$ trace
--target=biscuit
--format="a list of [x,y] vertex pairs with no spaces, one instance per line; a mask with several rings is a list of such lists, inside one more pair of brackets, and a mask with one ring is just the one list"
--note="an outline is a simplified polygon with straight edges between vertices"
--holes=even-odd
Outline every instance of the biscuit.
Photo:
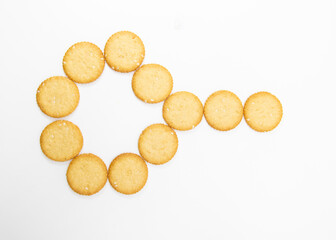
[[90,195],[94,194],[98,192],[103,188],[107,181],[107,169],[105,164],[102,159],[97,156],[93,154],[81,154],[74,158],[70,163],[68,167],[66,175],[68,183],[72,190],[79,194],[84,195]]
[[178,139],[176,134],[174,130],[168,126],[163,124],[153,124],[146,128],[141,134],[138,141],[138,146],[140,154],[144,160],[150,163],[155,164],[163,164],[167,162],[172,159],[176,152],[178,147]]
[[68,78],[61,76],[54,76],[43,81],[40,85],[37,91],[36,98],[37,103],[42,112],[49,116],[56,118],[64,117],[72,113],[76,108],[79,102],[80,97],[78,88],[76,84]]
[[243,106],[239,98],[233,93],[229,91],[223,90],[219,90],[221,91],[217,91],[209,96],[204,105],[204,116],[206,120],[210,126],[217,130],[223,131],[227,131],[232,129],[236,127],[241,121],[243,116]]
[[171,127],[178,130],[189,130],[195,127],[199,124],[202,119],[203,113],[203,106],[201,102],[198,97],[191,93],[183,91],[177,92],[169,96],[165,101],[163,105],[163,117],[167,124]]
[[66,161],[71,159],[78,155],[82,148],[83,144],[83,138],[82,134],[80,130],[76,125],[69,121],[63,120],[59,120],[53,122],[45,127],[41,134],[40,139],[40,143],[42,151],[47,157],[53,160],[58,161]]
[[104,51],[105,58],[108,65],[114,70],[120,72],[129,72],[133,71],[139,67],[142,63],[145,55],[145,48],[143,43],[141,39],[135,34],[131,32],[127,31],[122,31],[114,34],[110,37],[106,43]]
[[66,52],[63,59],[63,68],[66,75],[72,80],[78,83],[89,83],[95,81],[102,73],[104,69],[105,63],[104,55],[103,54],[99,47],[92,43],[86,42],[80,42],[71,46]]
[[131,153],[124,153],[116,157],[111,163],[108,172],[108,178],[110,183],[115,190],[121,193],[126,194],[133,194],[139,191],[143,188],[146,183],[148,176],[148,169],[146,163],[139,155]]
[[134,74],[132,80],[132,88],[136,96],[141,100],[147,103],[157,103],[162,101],[166,99],[170,94],[172,90],[173,86],[173,79],[170,73],[167,69],[162,66],[158,64],[147,64],[140,67]]
[[281,103],[275,96],[270,93],[266,92],[259,92],[250,96],[246,101],[244,107],[244,117],[248,125],[253,129],[260,132],[264,132],[273,130],[280,122],[283,114],[283,111]]

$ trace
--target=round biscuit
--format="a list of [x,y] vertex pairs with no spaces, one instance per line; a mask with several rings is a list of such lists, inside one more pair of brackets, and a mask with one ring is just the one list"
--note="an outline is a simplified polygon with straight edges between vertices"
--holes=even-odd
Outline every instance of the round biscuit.
[[69,160],[73,158],[79,154],[82,148],[83,144],[83,138],[82,134],[80,130],[76,125],[69,121],[65,120],[57,120],[46,126],[42,132],[40,138],[40,143],[42,151],[47,157],[53,160],[58,161],[65,161]]
[[153,124],[146,128],[141,134],[138,141],[138,146],[140,154],[144,160],[150,163],[155,164],[163,164],[171,160],[177,151],[178,145],[178,139],[176,134],[174,130],[168,126],[164,124]]
[[105,63],[104,55],[103,54],[99,47],[92,43],[88,42],[80,42],[71,46],[66,52],[63,58],[63,68],[66,75],[72,80],[78,83],[89,83],[95,81],[102,73],[104,69]]
[[246,101],[244,107],[244,117],[248,125],[253,129],[260,132],[264,132],[273,130],[280,122],[282,118],[283,112],[282,106],[280,101],[275,96],[270,93],[266,92],[259,92],[250,96]]
[[95,155],[90,153],[88,154],[83,154],[79,155],[72,160],[69,165],[66,173],[67,181],[72,190],[79,194],[84,195],[92,195],[98,192],[103,188],[107,181],[107,169],[105,164],[102,159]]
[[171,127],[178,130],[189,130],[195,127],[201,122],[203,114],[203,106],[201,102],[198,97],[193,94],[189,92],[181,91],[182,92],[177,92],[169,96],[165,101],[163,105],[163,117],[167,124]]
[[37,91],[36,96],[36,100],[38,105],[42,112],[49,116],[56,118],[60,118],[66,116],[70,114],[75,110],[78,105],[80,96],[79,91],[77,86],[74,82],[67,78],[62,76],[55,76],[47,79],[41,83]]
[[162,66],[158,64],[147,64],[140,67],[134,74],[132,80],[132,88],[136,96],[141,100],[147,103],[157,103],[162,101],[166,99],[170,94],[172,90],[173,86],[173,79],[170,73],[167,69]]
[[143,188],[146,183],[148,176],[148,170],[146,162],[142,159],[139,155],[131,153],[124,153],[116,157],[111,163],[108,172],[108,178],[110,183],[115,190],[121,193],[126,194],[133,194],[139,191]]
[[243,107],[242,103],[238,97],[233,93],[229,91],[225,90],[217,91],[209,96],[204,105],[204,116],[206,120],[210,126],[217,130],[223,131],[227,131],[232,129],[236,127],[241,121],[243,116]]
[[112,35],[107,41],[104,49],[104,53],[107,64],[114,70],[120,72],[129,72],[133,71],[139,67],[142,63],[145,55],[145,48],[143,43],[141,39],[135,34],[131,32],[127,31],[121,31]]

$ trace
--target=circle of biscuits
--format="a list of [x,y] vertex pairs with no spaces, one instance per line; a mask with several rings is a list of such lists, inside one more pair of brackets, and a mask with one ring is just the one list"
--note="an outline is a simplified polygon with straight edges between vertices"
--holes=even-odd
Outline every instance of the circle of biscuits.
[[251,95],[246,101],[244,107],[238,96],[228,90],[219,90],[210,95],[205,102],[204,107],[198,96],[186,91],[181,91],[171,94],[173,87],[173,77],[166,68],[158,64],[142,64],[145,56],[145,48],[141,39],[134,33],[127,31],[123,31],[113,34],[107,41],[103,52],[95,44],[87,42],[80,42],[73,45],[66,51],[63,60],[63,69],[67,77],[63,76],[50,77],[41,83],[37,90],[36,101],[42,112],[53,118],[62,118],[72,113],[79,104],[79,91],[76,83],[85,84],[95,81],[102,73],[106,62],[114,71],[126,73],[135,71],[132,78],[132,89],[137,98],[144,102],[153,104],[164,101],[162,109],[162,115],[166,124],[159,123],[153,124],[144,129],[139,137],[138,144],[139,155],[134,153],[123,153],[114,158],[108,169],[102,159],[92,153],[80,154],[83,146],[83,136],[78,126],[68,120],[56,120],[45,127],[40,136],[40,144],[42,151],[49,159],[60,162],[71,160],[66,175],[69,186],[75,192],[82,195],[91,195],[100,191],[108,180],[113,188],[117,191],[124,194],[133,194],[139,192],[146,184],[148,177],[148,170],[147,163],[158,165],[167,163],[174,157],[178,148],[178,138],[175,130],[186,131],[194,128],[201,122],[203,115],[210,126],[219,131],[228,131],[236,128],[244,117],[248,126],[259,132],[267,132],[273,130],[280,123],[283,113],[281,102],[273,94],[266,92],[259,92]]

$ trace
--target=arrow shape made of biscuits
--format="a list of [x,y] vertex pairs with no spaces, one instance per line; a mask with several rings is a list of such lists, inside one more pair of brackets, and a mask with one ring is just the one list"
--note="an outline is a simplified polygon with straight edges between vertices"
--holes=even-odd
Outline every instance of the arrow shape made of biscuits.
[[134,33],[127,31],[121,31],[112,35],[105,44],[104,54],[96,44],[85,42],[79,42],[70,47],[66,52],[63,59],[63,68],[66,76],[56,76],[48,78],[40,84],[36,94],[37,103],[43,113],[54,118],[62,118],[72,113],[76,108],[79,102],[79,91],[76,83],[84,84],[95,81],[102,73],[106,62],[113,70],[125,73],[135,71],[132,78],[132,89],[137,98],[146,103],[152,104],[164,101],[162,112],[166,124],[152,124],[142,131],[138,141],[139,155],[132,153],[123,153],[114,158],[108,169],[102,159],[92,153],[84,154],[79,154],[83,146],[83,137],[79,128],[72,122],[65,120],[56,120],[45,127],[40,136],[40,145],[43,153],[50,159],[56,161],[66,161],[71,160],[66,175],[69,186],[78,194],[91,195],[100,191],[105,185],[108,179],[113,188],[117,191],[124,194],[133,194],[141,190],[146,183],[148,176],[148,170],[146,162],[153,164],[163,164],[173,159],[178,147],[178,138],[174,130],[186,131],[195,128],[204,116],[208,124],[215,129],[221,131],[227,131],[236,127],[241,121],[244,115],[246,123],[253,129],[259,132],[265,132],[273,130],[280,122],[283,114],[281,102],[275,96],[268,92],[258,92],[253,94],[248,98],[243,106],[238,96],[227,90],[220,90],[210,95],[203,106],[198,97],[188,91],[182,91],[171,94],[173,87],[173,79],[169,71],[164,67],[158,64],[149,64],[141,65],[145,55],[145,48],[141,39]]

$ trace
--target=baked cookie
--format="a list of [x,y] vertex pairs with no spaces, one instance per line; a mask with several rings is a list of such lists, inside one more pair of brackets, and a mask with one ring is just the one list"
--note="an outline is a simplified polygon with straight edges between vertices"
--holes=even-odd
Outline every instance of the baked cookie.
[[109,38],[105,46],[104,53],[106,61],[111,68],[116,71],[121,72],[129,72],[133,71],[139,67],[142,63],[145,55],[145,48],[143,43],[141,39],[135,34],[131,32],[127,31],[122,31],[114,34]]
[[90,153],[88,154],[83,154],[79,155],[72,160],[69,165],[66,175],[68,183],[72,190],[79,194],[84,195],[90,195],[94,194],[98,192],[103,188],[107,181],[107,169],[105,164],[102,159],[95,155]]
[[132,80],[132,88],[136,96],[141,100],[147,103],[157,103],[162,101],[166,99],[170,94],[172,90],[173,86],[173,79],[170,73],[167,69],[162,66],[158,64],[147,64],[140,67],[134,74]]
[[279,100],[275,96],[270,93],[266,92],[259,92],[250,96],[246,101],[244,107],[244,117],[248,125],[253,129],[260,132],[264,132],[273,130],[280,122],[283,114],[282,106]]
[[73,158],[79,154],[82,148],[83,144],[83,138],[82,134],[80,130],[76,125],[69,121],[63,120],[59,120],[53,122],[45,127],[41,134],[40,139],[40,143],[42,151],[47,157],[53,160],[58,161],[65,161],[69,160]]
[[178,139],[176,134],[174,130],[168,126],[163,124],[153,124],[146,128],[141,134],[138,141],[138,146],[140,154],[143,158],[145,160],[150,163],[155,164],[163,164],[167,162],[172,159],[176,152],[178,147]]
[[64,117],[72,113],[76,108],[79,102],[80,97],[78,88],[76,84],[68,78],[61,76],[55,76],[47,79],[41,83],[37,91],[36,97],[37,103],[42,112],[49,116],[56,118]]
[[203,106],[201,102],[198,97],[191,93],[183,91],[177,92],[169,96],[165,101],[163,105],[163,117],[167,124],[171,127],[178,130],[188,130],[192,129],[198,125],[202,119],[203,113]]
[[217,130],[224,131],[230,130],[236,127],[240,122],[243,116],[243,106],[239,98],[233,93],[229,91],[224,90],[220,90],[210,95],[206,101],[204,105],[204,116],[206,120],[210,126]]
[[92,43],[86,42],[80,42],[71,46],[67,51],[64,56],[63,61],[63,68],[66,75],[72,80],[78,83],[89,83],[95,81],[102,73],[104,69],[105,63],[104,55],[103,54],[99,47]]
[[121,193],[126,194],[133,194],[139,191],[143,188],[146,183],[148,176],[148,170],[147,166],[145,162],[139,155],[131,153],[124,153],[116,157],[111,163],[108,172],[108,178],[110,183],[115,190]]

